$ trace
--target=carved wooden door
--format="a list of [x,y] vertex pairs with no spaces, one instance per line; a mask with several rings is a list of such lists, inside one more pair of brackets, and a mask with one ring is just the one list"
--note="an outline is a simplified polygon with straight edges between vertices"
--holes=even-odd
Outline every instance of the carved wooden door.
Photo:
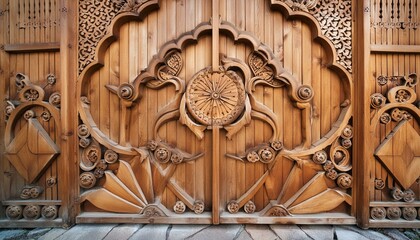
[[[80,150],[80,192],[81,212],[77,218],[77,222],[108,221],[224,223],[248,222],[253,223],[326,223],[334,219],[347,223],[355,223],[351,206],[352,168],[351,152],[352,138],[352,84],[350,80],[349,42],[351,38],[351,28],[336,20],[342,29],[335,34],[320,31],[329,27],[320,13],[329,6],[314,3],[294,4],[277,1],[213,1],[153,1],[88,4],[92,1],[81,1],[79,13],[79,63],[80,81],[78,88],[80,124],[78,130]],[[350,3],[343,2],[339,13],[343,16],[350,13]],[[339,54],[334,46],[344,44]]]

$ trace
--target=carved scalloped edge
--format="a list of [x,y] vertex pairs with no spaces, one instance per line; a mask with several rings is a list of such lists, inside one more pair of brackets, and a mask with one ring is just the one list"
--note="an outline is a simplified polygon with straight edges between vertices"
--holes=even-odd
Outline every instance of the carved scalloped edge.
[[412,104],[402,103],[391,103],[387,104],[378,110],[375,114],[371,119],[371,132],[374,132],[378,123],[380,122],[380,118],[382,115],[384,113],[391,109],[396,108],[405,109],[412,113],[414,118],[419,122],[420,122],[420,109],[416,107],[416,106]]

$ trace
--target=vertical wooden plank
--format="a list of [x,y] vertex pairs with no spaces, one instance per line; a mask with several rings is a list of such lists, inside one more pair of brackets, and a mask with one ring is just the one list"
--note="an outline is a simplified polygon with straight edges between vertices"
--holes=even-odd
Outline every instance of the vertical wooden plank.
[[60,209],[62,219],[65,226],[71,226],[75,219],[76,214],[79,212],[79,206],[74,200],[79,194],[78,182],[77,137],[77,109],[74,102],[80,103],[76,97],[76,93],[74,85],[77,78],[77,23],[78,1],[72,1],[60,0],[60,7],[65,10],[61,11],[60,22],[62,38],[60,45],[60,57],[61,63],[60,68],[62,84],[61,87],[61,142],[61,155],[67,157],[59,169],[59,174],[62,178],[61,185],[66,186],[66,188],[62,190],[60,194],[62,201],[62,205]]
[[370,10],[369,1],[359,1],[353,0],[355,25],[355,30],[354,45],[358,47],[354,53],[355,60],[354,73],[355,78],[354,113],[354,143],[354,158],[355,186],[353,206],[355,206],[358,226],[366,229],[369,225],[369,191],[363,191],[363,189],[368,189],[370,180],[370,169],[371,149],[369,140],[370,116],[369,96],[370,92],[369,80],[370,40],[369,36],[370,28]]
[[213,158],[212,165],[212,207],[213,205],[212,212],[212,218],[213,224],[219,224],[220,222],[220,178],[220,151],[220,127],[218,126],[213,126],[212,129],[212,160]]

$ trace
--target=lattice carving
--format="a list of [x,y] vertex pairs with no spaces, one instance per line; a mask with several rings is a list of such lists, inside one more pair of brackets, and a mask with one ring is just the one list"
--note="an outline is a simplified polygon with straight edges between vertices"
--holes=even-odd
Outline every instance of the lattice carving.
[[383,0],[374,0],[372,4],[376,7],[374,7],[371,13],[371,27],[375,28],[396,29],[411,29],[416,30],[420,24],[420,20],[418,16],[418,2],[413,0],[391,0],[387,1]]
[[350,72],[352,71],[352,19],[351,0],[319,0],[319,4],[316,4],[315,8],[309,9],[309,12],[320,22],[322,34],[326,36],[333,44],[337,51],[337,62]]

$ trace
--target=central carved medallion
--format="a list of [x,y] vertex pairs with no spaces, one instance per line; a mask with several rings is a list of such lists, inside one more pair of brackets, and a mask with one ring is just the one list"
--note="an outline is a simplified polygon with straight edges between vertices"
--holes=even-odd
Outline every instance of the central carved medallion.
[[229,124],[236,120],[242,112],[245,106],[245,100],[246,96],[243,81],[239,75],[232,71],[221,71],[215,72],[208,68],[200,71],[191,79],[187,87],[186,96],[188,109],[195,120],[205,125],[214,125],[221,126]]

